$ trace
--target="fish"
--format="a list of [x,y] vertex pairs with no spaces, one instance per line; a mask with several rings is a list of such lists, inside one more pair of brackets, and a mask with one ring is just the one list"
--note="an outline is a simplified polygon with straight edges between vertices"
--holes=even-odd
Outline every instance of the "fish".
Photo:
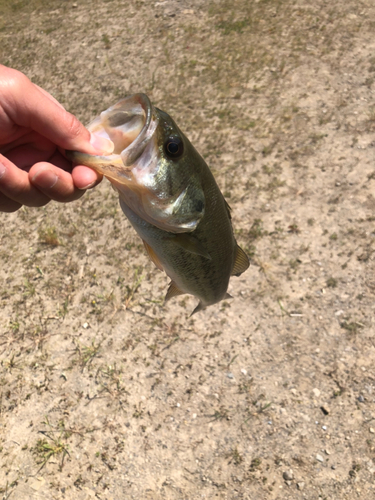
[[103,112],[86,127],[91,133],[110,139],[114,145],[113,153],[105,156],[95,156],[75,151],[66,151],[66,155],[74,164],[87,166],[106,177],[118,193],[121,208],[135,230],[143,241],[146,251],[156,267],[167,274],[171,280],[164,302],[183,294],[191,294],[200,300],[192,315],[231,296],[227,292],[230,276],[240,276],[249,266],[249,258],[237,244],[233,231],[230,208],[219,188],[209,167],[191,143],[168,114],[154,106],[146,94],[139,93],[126,97]]

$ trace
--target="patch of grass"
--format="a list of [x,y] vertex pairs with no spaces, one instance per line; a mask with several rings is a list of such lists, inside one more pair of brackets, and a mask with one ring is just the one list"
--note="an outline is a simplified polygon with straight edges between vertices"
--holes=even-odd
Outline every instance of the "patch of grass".
[[10,321],[9,326],[10,330],[14,333],[18,333],[20,329],[20,323],[17,318],[16,320],[12,321],[12,320]]
[[222,406],[217,410],[215,410],[213,414],[209,415],[206,415],[211,418],[212,418],[211,422],[213,421],[224,420],[222,419],[230,420],[228,408],[227,410],[226,408]]
[[239,394],[246,394],[250,393],[253,385],[253,380],[248,380],[238,385],[238,390]]
[[19,354],[12,354],[12,356],[8,359],[3,360],[1,363],[2,366],[5,367],[6,370],[12,371],[13,369],[20,368],[20,360],[16,360],[16,358],[18,358],[20,356],[21,352],[17,353]]
[[252,459],[249,470],[252,472],[254,472],[260,468],[262,462],[261,458],[255,457],[257,458]]
[[362,468],[360,464],[356,463],[353,463],[351,470],[349,472],[349,476],[352,478],[356,477],[357,474],[361,469]]
[[96,343],[95,340],[92,340],[90,345],[81,345],[77,340],[75,343],[76,346],[75,351],[78,356],[78,360],[79,364],[83,369],[91,363],[93,359],[97,356],[101,347],[101,343]]
[[111,43],[107,35],[105,34],[103,34],[102,37],[102,41],[104,44],[106,50],[109,50],[111,47]]
[[238,33],[242,33],[244,29],[249,27],[253,24],[252,23],[251,19],[247,18],[242,20],[236,21],[221,21],[221,22],[217,24],[217,28],[222,31],[223,35],[228,35],[234,32]]
[[316,144],[321,140],[326,137],[327,137],[327,134],[314,133],[309,136],[312,144]]
[[23,9],[29,4],[28,0],[21,0],[17,2],[11,2],[10,5],[11,10],[15,13]]
[[296,259],[292,259],[289,261],[289,265],[292,270],[296,272],[296,271],[298,267],[301,263],[301,262],[298,258]]
[[50,424],[47,417],[44,423],[49,427],[49,431],[41,431],[46,437],[38,440],[32,451],[36,458],[37,463],[40,467],[39,471],[47,464],[50,459],[56,458],[60,461],[59,466],[60,472],[63,468],[65,456],[69,454],[68,446],[64,439],[65,430],[62,424],[60,428],[58,437],[54,435],[55,430]]
[[348,331],[349,333],[354,335],[358,333],[365,325],[359,322],[355,321],[344,320],[344,321],[340,323],[341,328],[342,328]]
[[277,189],[277,188],[282,187],[285,185],[285,181],[283,181],[276,177],[272,177],[274,178],[266,185],[264,189],[267,191],[270,191],[271,193]]
[[300,233],[300,230],[297,224],[295,223],[288,226],[288,231],[289,233],[298,234]]
[[52,457],[56,457],[61,455],[61,462],[59,468],[60,472],[62,470],[65,456],[69,454],[68,451],[67,444],[62,441],[58,438],[54,438],[50,441],[44,438],[38,440],[33,450],[34,454],[37,455],[37,463],[42,466],[39,468],[42,469]]
[[338,282],[336,278],[330,277],[326,282],[326,286],[332,288],[333,288],[337,287]]
[[248,235],[250,239],[250,241],[253,241],[260,238],[264,236],[265,233],[263,229],[263,221],[260,219],[255,219],[248,233]]
[[52,246],[59,246],[60,242],[57,235],[57,231],[55,227],[51,226],[50,227],[42,228],[39,229],[38,232],[39,241],[43,244],[49,245]]
[[243,462],[243,457],[239,452],[236,446],[231,452],[227,454],[227,458],[229,458],[229,464],[234,463],[234,465],[238,465]]
[[124,385],[122,379],[122,369],[116,367],[116,364],[112,365],[108,365],[98,370],[98,371],[95,377],[96,382],[101,385],[101,389],[99,390],[99,394],[107,394],[116,399],[120,400],[124,396],[129,394]]
[[29,297],[33,297],[34,296],[36,292],[36,288],[34,284],[28,280],[25,280],[24,285],[24,295]]
[[125,304],[125,308],[127,308],[130,304],[133,299],[135,294],[140,286],[145,277],[146,276],[142,275],[143,268],[143,266],[136,267],[134,274],[132,286],[126,285],[126,291]]

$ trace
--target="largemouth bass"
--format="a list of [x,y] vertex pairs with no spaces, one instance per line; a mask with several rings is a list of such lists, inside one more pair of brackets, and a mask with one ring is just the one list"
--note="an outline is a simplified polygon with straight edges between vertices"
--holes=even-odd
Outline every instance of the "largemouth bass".
[[249,260],[234,238],[229,208],[208,166],[168,114],[153,106],[146,94],[136,94],[122,100],[102,113],[87,126],[91,132],[109,138],[114,144],[113,154],[106,156],[93,156],[78,152],[67,152],[67,156],[77,164],[85,165],[104,175],[118,192],[121,208],[142,240],[150,258],[160,270],[164,270],[171,280],[166,296],[166,300],[185,293],[195,295],[200,301],[192,314],[229,296],[227,292],[230,275],[238,276],[248,268]]

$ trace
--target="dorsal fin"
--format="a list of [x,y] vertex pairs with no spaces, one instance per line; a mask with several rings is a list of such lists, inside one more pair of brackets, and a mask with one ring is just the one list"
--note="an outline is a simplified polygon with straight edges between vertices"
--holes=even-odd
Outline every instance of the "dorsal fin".
[[172,281],[169,286],[167,293],[165,297],[165,302],[166,302],[172,298],[179,295],[185,294],[186,292],[181,291],[173,281]]
[[150,245],[143,240],[142,240],[146,250],[150,258],[157,268],[163,271],[163,267],[159,259],[154,251]]
[[243,250],[237,245],[235,259],[233,267],[231,274],[233,276],[239,276],[245,271],[246,271],[250,264],[249,260],[247,256]]

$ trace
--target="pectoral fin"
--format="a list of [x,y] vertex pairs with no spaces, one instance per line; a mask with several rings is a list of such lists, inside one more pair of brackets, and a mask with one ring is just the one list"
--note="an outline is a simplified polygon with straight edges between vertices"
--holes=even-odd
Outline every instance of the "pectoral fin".
[[181,233],[177,235],[172,239],[171,239],[174,243],[182,248],[187,251],[204,257],[211,260],[211,257],[204,247],[199,241],[199,240],[190,234],[185,233]]
[[182,291],[175,285],[176,284],[172,281],[170,284],[165,298],[165,302],[176,296],[177,296],[187,293]]
[[248,258],[244,251],[237,245],[234,265],[231,274],[233,276],[239,276],[249,267],[250,263]]
[[163,271],[163,267],[158,257],[150,245],[149,245],[143,240],[142,240],[146,250],[150,258],[157,268]]

